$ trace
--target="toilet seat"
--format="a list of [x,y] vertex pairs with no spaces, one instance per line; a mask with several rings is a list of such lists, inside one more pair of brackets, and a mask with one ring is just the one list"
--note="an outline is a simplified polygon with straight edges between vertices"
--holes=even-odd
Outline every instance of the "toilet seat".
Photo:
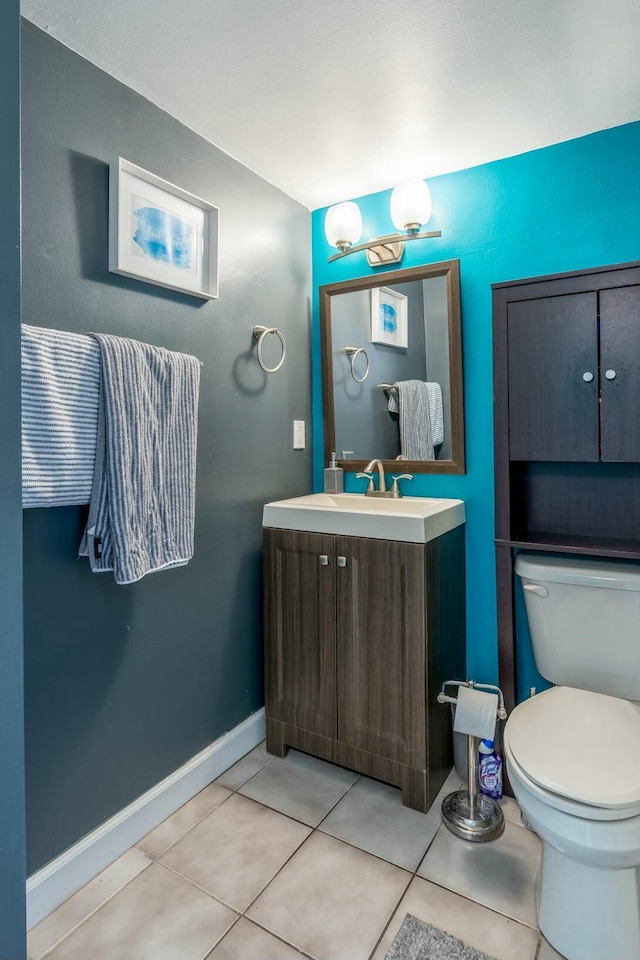
[[594,808],[591,815],[595,819],[620,819],[640,814],[640,705],[605,695],[567,687],[555,687],[520,704],[509,717],[504,731],[505,749],[510,760],[526,780],[543,791],[550,805],[589,819],[589,808]]

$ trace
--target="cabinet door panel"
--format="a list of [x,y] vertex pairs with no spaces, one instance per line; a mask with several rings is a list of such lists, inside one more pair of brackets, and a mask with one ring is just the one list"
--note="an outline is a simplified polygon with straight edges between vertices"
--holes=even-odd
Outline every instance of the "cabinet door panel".
[[[590,292],[509,303],[508,309],[509,403],[509,443],[511,460],[575,461],[599,461],[597,294]],[[584,373],[592,374],[593,379],[587,383],[583,378]]]
[[[601,382],[602,401],[601,408],[601,426],[602,460],[610,462],[640,462],[640,285],[600,291]],[[616,372],[614,379],[608,379],[605,374],[609,370]]]
[[337,596],[338,738],[346,744],[403,763],[424,767],[425,757],[426,635],[424,549],[422,545],[338,537],[336,553],[346,559],[346,567],[338,566],[336,580]]
[[[300,532],[268,529],[264,531],[265,678],[267,716],[326,737],[336,738],[335,562],[334,537]],[[328,562],[323,564],[320,557],[326,557]]]

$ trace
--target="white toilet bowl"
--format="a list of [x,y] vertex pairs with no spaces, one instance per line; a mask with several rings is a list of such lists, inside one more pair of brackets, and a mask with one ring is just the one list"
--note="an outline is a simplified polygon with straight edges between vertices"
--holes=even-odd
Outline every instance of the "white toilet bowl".
[[547,940],[569,960],[638,960],[640,956],[640,765],[637,761],[640,744],[640,709],[636,704],[600,694],[558,686],[523,703],[514,710],[505,727],[504,750],[510,781],[525,817],[544,843],[538,895],[538,923]]

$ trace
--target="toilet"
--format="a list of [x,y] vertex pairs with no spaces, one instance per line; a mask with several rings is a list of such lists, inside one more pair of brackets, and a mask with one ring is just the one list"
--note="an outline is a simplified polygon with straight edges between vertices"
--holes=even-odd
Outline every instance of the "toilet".
[[516,557],[515,570],[521,581],[537,670],[555,686],[515,707],[504,729],[504,752],[510,781],[524,817],[544,842],[538,893],[538,916],[541,931],[554,948],[569,960],[638,960],[640,956],[640,563],[522,552]]

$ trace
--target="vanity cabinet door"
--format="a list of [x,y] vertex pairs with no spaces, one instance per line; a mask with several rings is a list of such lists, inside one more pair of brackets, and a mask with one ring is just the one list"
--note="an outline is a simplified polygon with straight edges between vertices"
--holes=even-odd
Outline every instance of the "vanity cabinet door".
[[598,362],[598,315],[597,292],[587,292],[508,303],[509,425],[509,452],[511,460],[594,462],[599,461]]
[[282,530],[264,529],[265,682],[267,716],[328,738],[336,738],[336,638],[335,615],[335,562],[334,537],[317,534]]
[[405,764],[425,767],[426,630],[424,545],[338,537],[336,547],[338,723],[338,739],[349,746]]
[[601,416],[602,461],[640,463],[640,284],[600,291],[601,390],[602,394]]

